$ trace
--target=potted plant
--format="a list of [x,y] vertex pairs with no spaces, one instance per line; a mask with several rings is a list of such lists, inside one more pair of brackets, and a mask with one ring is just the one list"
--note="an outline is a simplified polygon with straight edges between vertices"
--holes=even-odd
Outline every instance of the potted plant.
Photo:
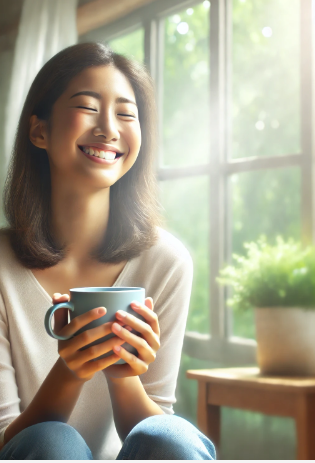
[[219,283],[233,286],[233,296],[228,300],[228,304],[236,310],[255,310],[255,316],[257,347],[257,359],[261,372],[267,374],[306,375],[315,375],[315,246],[304,247],[299,243],[291,239],[287,241],[278,236],[275,246],[268,244],[265,237],[261,237],[258,241],[245,244],[247,256],[233,255],[236,265],[230,265],[220,271]]

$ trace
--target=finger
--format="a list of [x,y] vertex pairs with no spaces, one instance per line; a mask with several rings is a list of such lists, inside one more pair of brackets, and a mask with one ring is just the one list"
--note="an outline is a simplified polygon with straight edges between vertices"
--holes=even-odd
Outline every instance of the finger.
[[[70,357],[82,348],[95,341],[112,333],[112,326],[114,322],[108,322],[94,328],[89,329],[75,336],[69,340],[59,341],[59,353],[64,357]],[[65,327],[61,334],[64,334],[64,331],[66,331],[70,325],[70,324],[66,327]],[[71,320],[74,321],[75,319]]]
[[85,313],[78,316],[72,319],[70,323],[63,329],[61,334],[65,336],[71,336],[75,334],[78,330],[95,320],[100,318],[105,315],[107,311],[104,307],[99,307],[94,309],[90,310]]
[[99,371],[103,370],[117,362],[120,358],[117,354],[113,354],[105,358],[97,360],[92,362],[88,362],[81,367],[79,371],[76,372],[77,376],[84,378],[88,377],[98,371]]
[[133,310],[135,310],[138,314],[142,316],[151,327],[155,334],[156,333],[160,338],[160,330],[158,320],[158,318],[155,312],[145,305],[143,305],[135,301],[133,301],[130,305]]
[[66,357],[67,363],[72,370],[79,368],[83,364],[89,361],[93,360],[102,355],[108,353],[113,350],[113,346],[121,345],[125,343],[125,341],[116,336],[102,343],[101,343],[80,351],[76,351],[72,357]]
[[153,362],[156,357],[155,351],[150,347],[146,340],[130,332],[116,323],[114,323],[112,327],[112,331],[120,338],[122,339],[130,345],[136,348],[139,354],[139,358],[148,364]]
[[69,294],[66,294],[54,293],[52,299],[54,304],[59,302],[68,301],[70,298]]
[[153,311],[154,307],[153,300],[151,297],[149,297],[145,299],[145,303],[146,307],[147,307],[151,310]]
[[121,321],[130,326],[135,330],[142,335],[149,345],[154,351],[158,350],[160,346],[159,336],[154,332],[151,326],[147,323],[139,319],[133,315],[121,310],[116,312],[116,318]]
[[148,371],[148,365],[142,360],[129,352],[121,346],[117,346],[113,348],[113,351],[129,365],[136,374],[136,375],[140,375]]

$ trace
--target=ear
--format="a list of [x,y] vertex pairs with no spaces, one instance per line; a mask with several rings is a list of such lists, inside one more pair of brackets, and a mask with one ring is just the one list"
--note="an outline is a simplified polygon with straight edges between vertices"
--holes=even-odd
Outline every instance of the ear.
[[30,123],[29,138],[33,145],[34,145],[39,148],[46,149],[47,149],[47,125],[46,121],[40,120],[36,115],[32,115],[30,119]]

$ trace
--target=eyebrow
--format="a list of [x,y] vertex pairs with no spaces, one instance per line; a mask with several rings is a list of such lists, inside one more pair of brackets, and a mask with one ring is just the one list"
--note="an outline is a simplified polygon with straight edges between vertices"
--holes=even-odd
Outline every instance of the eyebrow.
[[[99,93],[91,91],[83,91],[76,93],[69,98],[71,99],[77,96],[82,95],[90,96],[96,99],[101,100],[102,97],[101,96]],[[137,106],[136,102],[133,101],[124,97],[117,97],[115,101],[117,103],[130,103],[135,105],[136,106]]]

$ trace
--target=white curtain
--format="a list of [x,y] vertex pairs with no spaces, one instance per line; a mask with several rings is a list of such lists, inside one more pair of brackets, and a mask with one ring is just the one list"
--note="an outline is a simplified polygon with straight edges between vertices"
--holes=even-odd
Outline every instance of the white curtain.
[[[68,46],[75,44],[77,40],[76,16],[77,10],[77,0],[24,0],[18,34],[15,47],[12,73],[5,114],[4,141],[4,148],[1,152],[0,167],[1,171],[0,180],[0,192],[2,193],[4,180],[12,149],[15,134],[19,117],[27,94],[31,84],[41,67],[55,54]],[[1,198],[0,224],[4,224],[2,208],[2,198]]]

